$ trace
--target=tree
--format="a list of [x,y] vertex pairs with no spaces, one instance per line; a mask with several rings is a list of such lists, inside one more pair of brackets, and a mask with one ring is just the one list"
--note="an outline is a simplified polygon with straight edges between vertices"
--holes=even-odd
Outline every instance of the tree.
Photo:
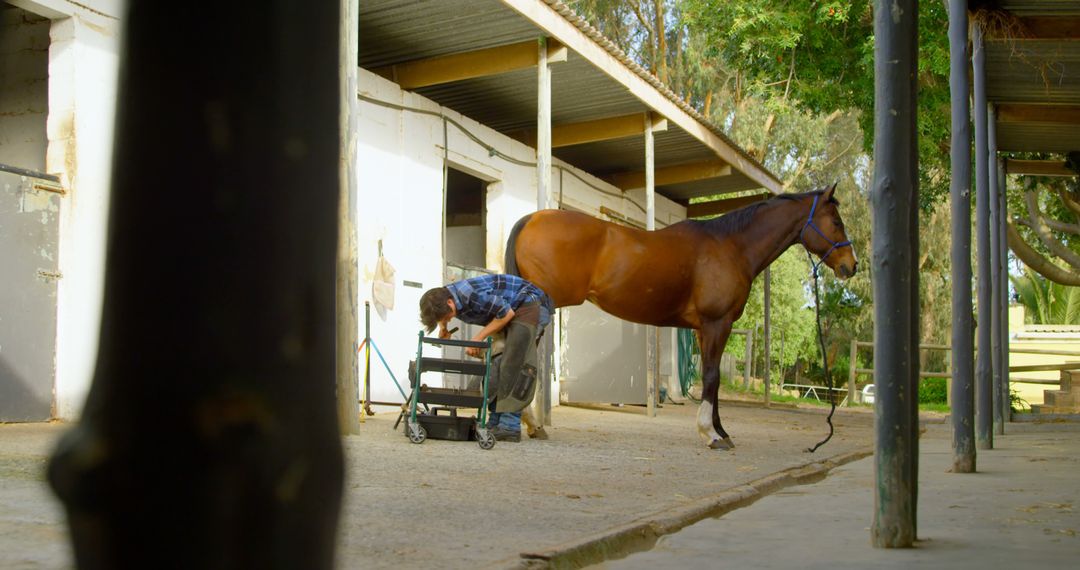
[[1013,284],[1019,301],[1026,307],[1025,320],[1033,324],[1080,324],[1080,287],[1071,287],[1058,284],[1042,277],[1029,268],[1025,268],[1025,275],[1021,276],[1010,275],[1009,277]]
[[[712,55],[740,73],[740,90],[757,97],[783,97],[816,114],[827,115],[836,110],[857,110],[863,134],[863,151],[871,152],[873,140],[874,70],[873,63],[873,22],[870,2],[866,0],[826,1],[797,0],[777,3],[767,0],[686,0],[681,4],[691,35],[700,35],[712,47]],[[924,3],[920,5],[919,94],[919,133],[921,205],[926,209],[948,196],[949,148],[950,144],[949,55],[947,16],[943,3]]]
[[[1026,211],[1026,216],[1020,215],[1008,223],[1008,242],[1015,255],[1026,265],[1046,279],[1062,285],[1079,286],[1080,282],[1080,227],[1076,220],[1080,213],[1080,199],[1077,178],[1058,178],[1024,177],[1022,206],[1014,199],[1011,205],[1013,211]],[[1067,154],[1066,165],[1080,174],[1080,151]],[[1064,264],[1063,268],[1056,260]]]
[[[661,74],[660,59],[666,62],[669,85],[781,179],[787,192],[807,191],[838,181],[841,210],[858,259],[867,260],[870,254],[871,216],[868,201],[872,164],[865,150],[871,137],[873,93],[872,30],[868,1],[818,5],[804,2],[773,3],[757,0],[735,2],[631,0],[580,0],[573,5],[648,70]],[[785,330],[785,365],[800,357],[819,361],[806,253],[798,246],[773,263],[773,330]],[[944,342],[950,329],[948,209],[929,199],[924,202],[920,267],[924,342]],[[822,315],[830,363],[844,362],[851,339],[872,339],[872,287],[866,261],[861,272],[845,282],[836,281],[827,270],[821,277]],[[921,82],[939,89],[922,89],[925,116],[936,102],[937,121],[930,130],[945,147],[934,146],[929,169],[941,192],[947,192],[948,122],[948,46],[943,26],[937,43],[923,49],[926,71]],[[757,281],[738,328],[755,328],[762,320],[762,285]],[[656,41],[656,5],[663,4],[665,44]],[[923,16],[944,26],[944,10],[937,6]],[[743,341],[733,336],[730,349],[738,354]]]

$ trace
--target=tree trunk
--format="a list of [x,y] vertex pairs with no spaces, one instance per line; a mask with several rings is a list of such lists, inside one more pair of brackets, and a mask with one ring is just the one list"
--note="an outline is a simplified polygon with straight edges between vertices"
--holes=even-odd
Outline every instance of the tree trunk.
[[656,60],[658,73],[658,77],[662,83],[668,84],[668,70],[666,54],[667,54],[666,27],[664,19],[664,0],[655,0],[655,11],[656,55]]

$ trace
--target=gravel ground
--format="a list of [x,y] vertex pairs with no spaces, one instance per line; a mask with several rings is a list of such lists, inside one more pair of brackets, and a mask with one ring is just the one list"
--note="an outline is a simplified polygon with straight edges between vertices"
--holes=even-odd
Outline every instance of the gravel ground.
[[[803,452],[826,434],[825,409],[764,408],[743,403],[721,402],[721,415],[738,448],[728,452],[708,450],[695,433],[696,406],[665,405],[655,419],[646,418],[643,407],[555,407],[549,441],[499,442],[492,451],[482,451],[475,443],[429,440],[421,445],[410,444],[399,430],[391,429],[398,414],[389,407],[366,419],[360,435],[346,437],[347,478],[337,554],[340,568],[464,568],[517,566],[520,552],[544,550],[638,520],[650,514],[689,504],[786,469],[872,447],[873,416],[866,410],[839,410],[834,420],[838,433],[814,455]],[[65,426],[61,424],[0,425],[0,568],[70,568],[71,556],[62,510],[43,481],[45,459]]]

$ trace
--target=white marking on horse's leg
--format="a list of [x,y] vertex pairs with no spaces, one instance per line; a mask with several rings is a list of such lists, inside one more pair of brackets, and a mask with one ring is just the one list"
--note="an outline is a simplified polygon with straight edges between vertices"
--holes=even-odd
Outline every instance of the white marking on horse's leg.
[[711,403],[704,400],[700,403],[697,421],[699,434],[706,439],[708,443],[720,438],[719,434],[715,431],[712,418],[713,414],[713,407]]

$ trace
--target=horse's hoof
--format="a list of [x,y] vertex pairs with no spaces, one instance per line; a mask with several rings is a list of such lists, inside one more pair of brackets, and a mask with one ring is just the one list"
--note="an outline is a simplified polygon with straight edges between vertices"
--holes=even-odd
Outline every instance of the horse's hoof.
[[734,449],[734,444],[730,437],[727,437],[723,438],[724,444],[725,442],[728,447],[728,449]]
[[708,447],[711,449],[724,450],[728,450],[734,447],[730,442],[730,438],[723,439],[715,439],[711,441]]

